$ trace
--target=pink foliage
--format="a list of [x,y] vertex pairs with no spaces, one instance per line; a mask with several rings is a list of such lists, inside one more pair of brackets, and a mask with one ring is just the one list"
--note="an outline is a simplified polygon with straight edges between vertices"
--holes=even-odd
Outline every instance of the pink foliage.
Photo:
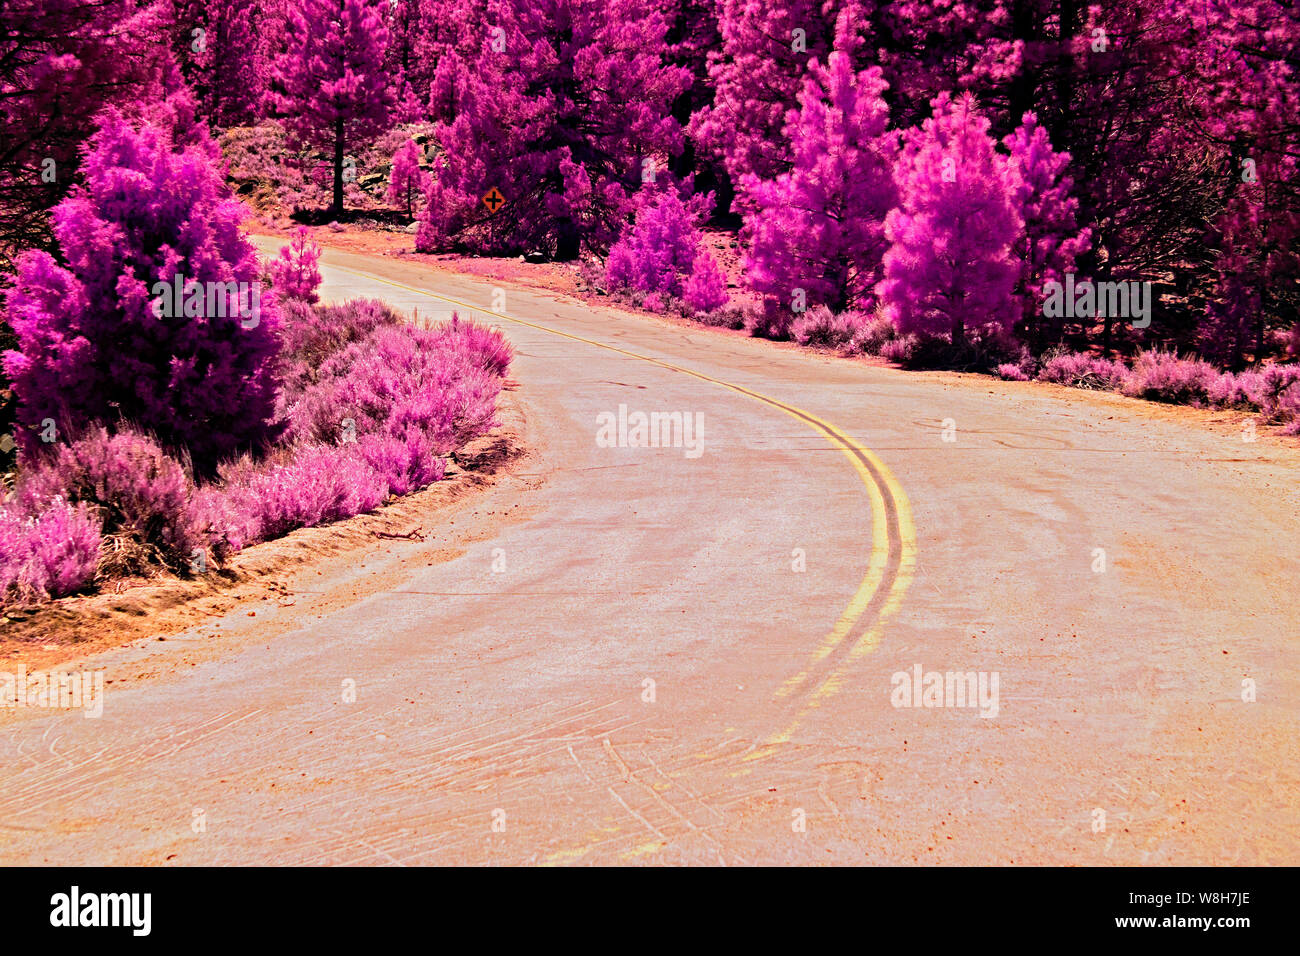
[[421,167],[421,151],[417,143],[412,139],[408,139],[393,156],[386,198],[388,202],[402,205],[405,209],[409,218],[413,215],[415,197],[422,195],[429,185],[429,176]]
[[296,140],[327,152],[333,169],[333,211],[337,216],[343,209],[345,153],[348,145],[382,131],[394,98],[383,65],[389,35],[380,6],[370,0],[304,0],[288,5],[285,54],[279,62],[275,103],[284,114],[285,124]]
[[1023,225],[1023,231],[1013,247],[1019,270],[1018,287],[1025,318],[1035,325],[1043,299],[1043,286],[1049,281],[1064,282],[1065,273],[1073,271],[1076,258],[1088,250],[1090,232],[1086,229],[1080,230],[1076,222],[1078,203],[1070,194],[1073,182],[1066,172],[1071,156],[1053,151],[1045,128],[1039,125],[1035,113],[1024,114],[1021,125],[1003,140],[1011,155],[1007,168],[1012,200]]
[[271,463],[261,467],[246,466],[232,470],[221,490],[229,510],[227,533],[234,547],[282,536],[295,529],[333,522],[373,510],[387,497],[388,486],[383,476],[356,454],[332,445],[306,445],[296,450],[291,463]]
[[1015,363],[1002,363],[997,366],[996,373],[1000,379],[1012,381],[1029,381],[1029,376],[1019,364]]
[[953,343],[961,342],[966,328],[988,324],[1011,325],[1016,315],[1011,293],[1017,270],[1010,248],[1023,227],[1010,199],[1004,159],[995,153],[987,119],[980,116],[969,93],[953,99],[944,93],[933,101],[934,116],[905,135],[903,155],[895,174],[903,204],[888,215],[885,232],[892,244],[885,256],[885,277],[878,289],[889,315],[902,332],[950,333]]
[[701,249],[701,234],[694,222],[711,204],[711,197],[699,197],[697,202],[685,203],[673,188],[661,190],[650,200],[643,203],[632,224],[610,250],[606,268],[606,278],[611,287],[682,298],[684,291],[684,281],[691,276]]
[[796,317],[791,326],[791,336],[799,345],[832,348],[842,348],[849,346],[870,320],[869,314],[855,311],[834,312],[825,306],[817,306]]
[[207,548],[204,529],[189,511],[194,485],[183,465],[165,453],[153,440],[127,429],[113,434],[99,425],[72,442],[59,446],[48,461],[28,464],[18,489],[18,499],[30,513],[40,513],[57,501],[91,507],[99,519],[104,535],[123,535],[141,547],[151,549],[162,563],[176,570],[187,566],[195,549]]
[[884,222],[897,197],[892,179],[895,139],[887,134],[888,110],[882,97],[886,84],[878,67],[855,72],[849,51],[837,47],[824,67],[814,59],[808,65],[799,99],[799,109],[790,111],[784,131],[793,159],[792,169],[766,182],[751,174],[742,181],[753,209],[745,225],[751,242],[744,261],[750,287],[796,309],[821,303],[838,312],[853,308],[871,308],[885,248]]
[[1177,404],[1203,404],[1207,401],[1209,386],[1218,376],[1217,370],[1208,363],[1194,359],[1180,358],[1174,352],[1148,351],[1138,355],[1121,389],[1126,395]]
[[701,245],[692,264],[690,274],[684,283],[682,297],[686,305],[697,314],[713,312],[723,307],[729,300],[726,277],[720,265],[710,251]]
[[319,301],[318,289],[322,281],[318,263],[323,249],[311,239],[310,230],[300,226],[295,232],[290,243],[280,248],[278,256],[271,262],[269,270],[273,287],[281,300],[296,299],[312,304]]
[[1128,377],[1128,370],[1123,363],[1082,353],[1067,353],[1049,357],[1044,363],[1037,377],[1041,381],[1069,385],[1077,387],[1110,390],[1118,390]]
[[[272,433],[277,314],[269,301],[255,311],[260,267],[256,251],[239,230],[245,209],[230,196],[205,147],[173,148],[167,133],[150,125],[136,131],[122,116],[110,112],[86,152],[86,186],[56,209],[54,229],[66,267],[44,252],[27,252],[18,259],[16,279],[5,300],[5,316],[18,338],[18,349],[4,353],[4,365],[19,398],[19,446],[33,452],[43,419],[53,419],[61,431],[76,432],[97,421],[112,424],[122,418],[157,435],[166,446],[188,449],[197,467],[206,470],[228,454],[264,442]],[[160,313],[161,297],[183,283],[185,303]]]
[[[438,75],[451,78],[447,88],[454,105],[437,135],[445,160],[434,172],[417,246],[427,252],[459,241],[475,251],[543,251],[560,259],[575,259],[582,245],[607,249],[631,205],[632,194],[649,173],[665,170],[665,160],[682,149],[682,129],[669,110],[673,100],[690,85],[686,70],[668,63],[666,4],[658,0],[490,0],[472,35],[481,39],[477,48],[456,50],[443,56]],[[503,192],[507,206],[490,211],[480,200],[493,187]]]
[[99,521],[86,505],[71,506],[61,501],[56,501],[37,515],[32,516],[13,506],[0,506],[0,606],[32,604],[73,593],[87,586],[93,579],[99,559],[101,538]]

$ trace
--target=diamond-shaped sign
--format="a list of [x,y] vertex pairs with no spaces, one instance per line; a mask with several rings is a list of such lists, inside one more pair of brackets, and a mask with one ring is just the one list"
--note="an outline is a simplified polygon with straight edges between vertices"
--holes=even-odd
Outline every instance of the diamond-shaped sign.
[[0,453],[7,453],[13,450],[16,446],[14,441],[10,435],[6,434],[0,437]]
[[498,188],[494,187],[484,196],[482,200],[492,214],[496,212],[507,202]]

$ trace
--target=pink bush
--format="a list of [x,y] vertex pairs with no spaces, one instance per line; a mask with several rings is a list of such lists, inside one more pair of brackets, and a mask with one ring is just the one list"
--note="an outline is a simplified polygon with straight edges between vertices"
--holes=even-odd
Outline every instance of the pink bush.
[[729,300],[726,288],[726,276],[714,256],[706,249],[702,247],[697,251],[689,276],[684,284],[682,297],[687,306],[695,313],[710,313],[722,308]]
[[357,450],[360,457],[384,479],[390,494],[401,496],[411,493],[444,478],[446,461],[442,456],[445,452],[427,435],[417,427],[407,427],[401,435],[388,433],[367,436],[359,442]]
[[469,357],[455,350],[454,340],[437,331],[383,325],[362,341],[350,345],[322,364],[316,384],[309,386],[289,409],[289,435],[296,440],[321,442],[338,440],[344,419],[352,420],[358,437],[417,426],[439,447],[448,450],[491,428],[501,378],[473,364]]
[[1067,353],[1048,357],[1036,377],[1041,381],[1092,389],[1118,390],[1127,379],[1128,370],[1122,363],[1081,353]]
[[81,590],[92,581],[99,560],[101,539],[99,520],[86,505],[71,506],[62,501],[55,501],[35,517],[12,505],[0,508],[0,605],[37,603]]
[[1290,364],[1286,365],[1271,365],[1258,373],[1253,383],[1252,398],[1266,420],[1284,422],[1293,420],[1300,404],[1300,365]]
[[182,463],[167,455],[154,440],[124,428],[114,435],[98,425],[73,442],[60,446],[48,461],[28,464],[18,488],[18,499],[29,513],[38,514],[59,501],[90,507],[100,521],[104,536],[121,536],[136,549],[144,549],[145,556],[129,555],[125,560],[131,571],[143,570],[140,563],[153,556],[176,571],[188,566],[194,550],[207,547],[205,531],[190,510],[194,486]]
[[473,321],[461,321],[457,313],[453,313],[450,321],[434,329],[438,343],[462,356],[472,365],[499,377],[505,376],[513,359],[513,348],[499,329],[483,325]]
[[788,339],[795,316],[790,310],[781,306],[775,299],[766,298],[758,302],[747,304],[744,310],[744,327],[751,336],[766,338],[779,341]]
[[[3,361],[18,396],[19,445],[31,451],[44,418],[52,418],[62,431],[123,420],[157,434],[166,445],[188,449],[197,467],[206,472],[231,452],[260,445],[272,436],[277,314],[268,301],[252,312],[261,272],[256,251],[239,229],[247,210],[231,196],[206,147],[175,148],[168,132],[149,125],[137,130],[118,113],[108,112],[85,157],[85,186],[54,210],[54,232],[66,267],[44,252],[30,251],[17,258],[17,277],[5,296],[5,315],[18,340],[17,350],[4,353]],[[181,284],[183,302],[166,303]]]
[[997,366],[996,372],[999,377],[1004,380],[1015,381],[1028,381],[1030,377],[1018,363],[1004,363]]
[[299,226],[289,244],[281,248],[277,257],[270,262],[269,270],[272,284],[280,300],[299,300],[312,304],[319,301],[318,289],[322,281],[318,265],[322,250],[320,246],[311,240],[309,229]]
[[[695,223],[712,205],[712,196],[697,197],[690,203],[684,202],[675,189],[667,188],[643,203],[633,222],[610,250],[606,267],[606,278],[611,288],[620,288],[681,298],[684,293],[683,280],[692,275],[700,250],[702,237]],[[647,305],[649,311],[664,311]]]
[[871,355],[880,355],[885,345],[899,337],[896,327],[886,316],[876,316],[868,319],[858,326],[848,347],[849,352]]
[[1214,367],[1200,360],[1181,358],[1172,352],[1147,351],[1139,354],[1121,388],[1124,395],[1177,404],[1203,404],[1207,401],[1210,384],[1219,376]]
[[796,317],[791,326],[791,336],[799,345],[840,349],[848,346],[867,323],[869,317],[861,312],[849,310],[837,314],[825,306],[817,306]]
[[273,463],[260,467],[247,465],[231,470],[222,491],[229,509],[226,533],[232,536],[231,546],[237,548],[249,543],[276,538],[298,528],[309,527],[340,520],[373,510],[383,501],[389,491],[384,478],[362,459],[346,448],[326,445],[310,445],[299,448],[290,464]]

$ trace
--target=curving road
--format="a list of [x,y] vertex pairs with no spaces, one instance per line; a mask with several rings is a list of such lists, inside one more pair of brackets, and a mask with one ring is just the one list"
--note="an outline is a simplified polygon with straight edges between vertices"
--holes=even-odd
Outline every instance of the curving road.
[[[110,678],[102,719],[25,710],[0,714],[0,862],[78,864],[976,863],[1187,864],[1300,863],[1300,681],[1295,584],[1300,578],[1298,450],[1116,398],[949,375],[902,373],[510,288],[490,318],[491,284],[414,264],[329,251],[324,258],[327,297],[377,296],[426,318],[473,311],[502,326],[517,348],[512,396],[534,452],[515,475],[476,498],[426,541],[381,541],[363,559],[329,556],[285,581],[292,605],[231,612],[220,641],[209,627],[95,657]],[[634,431],[638,413],[677,413],[699,429],[666,447],[619,447],[620,414]],[[971,673],[984,698],[959,699],[944,673]]]

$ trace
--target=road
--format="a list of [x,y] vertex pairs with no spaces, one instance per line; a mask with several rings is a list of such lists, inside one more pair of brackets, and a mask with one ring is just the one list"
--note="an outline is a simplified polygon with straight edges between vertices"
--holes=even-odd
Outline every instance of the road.
[[[95,656],[110,678],[101,719],[29,709],[0,715],[0,862],[67,864],[1300,864],[1297,582],[1300,578],[1300,452],[1123,399],[938,373],[904,373],[507,287],[493,312],[519,352],[511,373],[532,453],[517,474],[486,491],[428,541],[382,541],[362,558],[327,556],[289,581],[291,606],[231,611],[223,638],[209,627]],[[326,297],[377,296],[426,318],[491,309],[492,284],[402,261],[326,252]],[[622,405],[626,415],[681,412],[698,429],[699,447],[605,447]],[[957,699],[954,684],[911,707],[900,690],[931,672],[973,673],[984,700]]]

